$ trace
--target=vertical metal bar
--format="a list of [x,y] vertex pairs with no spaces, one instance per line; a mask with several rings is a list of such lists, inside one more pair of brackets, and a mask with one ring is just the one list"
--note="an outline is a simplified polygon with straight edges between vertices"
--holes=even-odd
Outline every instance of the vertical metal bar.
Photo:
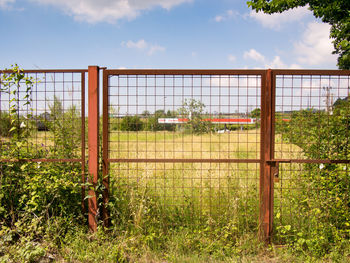
[[88,166],[89,172],[89,177],[92,178],[92,185],[89,189],[88,212],[88,217],[89,229],[95,233],[97,229],[97,199],[95,189],[98,181],[99,159],[99,66],[88,66],[88,81],[89,85],[88,89],[88,142],[89,162]]
[[85,125],[85,72],[82,72],[81,75],[81,155],[82,175],[82,188],[81,186],[82,194],[82,201],[81,199],[82,205],[82,211],[84,215],[86,213],[85,200],[85,185],[86,181],[85,172]]
[[260,216],[259,233],[261,241],[270,242],[272,233],[273,217],[273,179],[271,165],[271,160],[273,157],[273,120],[273,86],[272,71],[270,68],[262,77],[261,116],[261,156],[260,179]]
[[103,196],[103,200],[102,215],[104,226],[107,227],[110,225],[109,214],[108,207],[107,207],[109,199],[109,178],[108,169],[109,164],[108,159],[109,155],[108,150],[109,152],[108,146],[109,142],[109,123],[108,125],[109,119],[108,113],[109,100],[108,93],[109,95],[108,88],[109,90],[108,83],[108,74],[105,69],[103,72],[103,145],[102,149],[103,153],[103,183],[104,187]]

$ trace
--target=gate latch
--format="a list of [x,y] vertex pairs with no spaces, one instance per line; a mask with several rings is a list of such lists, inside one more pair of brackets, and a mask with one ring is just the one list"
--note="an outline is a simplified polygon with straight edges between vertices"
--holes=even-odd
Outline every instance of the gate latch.
[[274,178],[274,182],[277,182],[275,183],[279,182],[279,162],[277,161],[272,161],[270,162],[271,166],[271,171]]

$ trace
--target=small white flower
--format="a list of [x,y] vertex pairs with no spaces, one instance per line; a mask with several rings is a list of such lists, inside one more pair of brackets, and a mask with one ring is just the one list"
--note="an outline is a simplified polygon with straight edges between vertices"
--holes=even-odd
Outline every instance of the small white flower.
[[324,164],[322,162],[319,166],[320,169],[323,169],[324,168]]
[[20,128],[25,128],[26,126],[27,125],[23,122],[20,124]]

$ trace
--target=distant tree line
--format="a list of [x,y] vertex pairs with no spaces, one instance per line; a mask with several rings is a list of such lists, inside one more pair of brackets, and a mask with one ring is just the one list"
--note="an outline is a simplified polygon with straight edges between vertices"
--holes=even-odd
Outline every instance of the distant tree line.
[[[156,110],[153,114],[146,110],[140,115],[128,115],[121,118],[110,118],[110,126],[112,130],[129,131],[179,131],[198,134],[213,132],[217,130],[225,129],[233,131],[240,129],[248,130],[257,128],[260,124],[252,125],[230,124],[213,124],[206,119],[210,119],[211,115],[205,111],[205,106],[202,102],[192,99],[186,99],[178,110],[171,111],[171,110],[166,111],[162,109]],[[180,118],[189,120],[185,123],[179,124],[159,123],[159,118]],[[249,117],[254,118],[260,118],[260,109],[258,108],[251,112]]]

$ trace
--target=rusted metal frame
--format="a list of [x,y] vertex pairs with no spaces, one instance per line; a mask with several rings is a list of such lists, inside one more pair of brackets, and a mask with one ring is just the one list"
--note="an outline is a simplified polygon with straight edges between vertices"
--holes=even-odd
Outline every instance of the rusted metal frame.
[[81,179],[82,183],[81,189],[82,193],[82,197],[81,199],[82,211],[84,215],[86,213],[85,198],[85,185],[86,181],[85,168],[86,161],[85,156],[85,109],[85,72],[82,72],[81,75],[81,153],[82,177]]
[[334,160],[316,159],[273,159],[268,162],[270,163],[275,163],[273,162],[282,163],[311,163],[322,164],[320,163],[329,164],[337,164],[344,163],[342,164],[350,163],[350,160]]
[[[31,70],[23,69],[22,72],[25,73],[85,73],[89,71],[85,69],[51,69],[35,70]],[[14,72],[10,70],[1,70],[0,72],[3,73],[8,74]]]
[[176,69],[172,70],[168,69],[119,69],[117,70],[109,69],[105,71],[108,73],[106,74],[113,75],[260,75],[264,74],[264,70],[198,70],[194,69],[184,70]]
[[104,68],[103,73],[103,132],[102,141],[103,145],[102,150],[103,151],[102,156],[102,164],[103,184],[104,188],[103,193],[103,202],[102,213],[103,223],[105,227],[109,227],[110,223],[109,210],[108,212],[109,190],[109,159],[108,161],[109,155],[109,115],[108,117],[109,111],[108,112],[109,103],[109,98],[108,96],[109,92],[108,82],[109,76]]
[[350,70],[309,70],[305,69],[304,71],[303,69],[297,70],[281,69],[277,69],[272,71],[275,76],[280,75],[324,75],[328,76],[330,75],[341,76],[345,76],[350,75]]
[[274,154],[274,124],[273,126],[274,118],[274,85],[273,72],[269,68],[262,77],[261,108],[261,141],[260,156],[261,160],[260,175],[260,211],[259,236],[262,241],[266,242],[270,242],[271,240],[273,225],[273,193],[274,189],[273,178],[273,167],[270,162],[273,158]]
[[141,163],[259,163],[262,161],[259,159],[186,159],[156,159],[147,159],[149,158],[143,159],[127,159],[121,158],[119,159],[108,159],[109,164],[110,163],[114,163],[118,162],[123,163],[132,163],[136,162]]
[[99,162],[99,66],[89,66],[88,77],[88,142],[89,163],[88,161],[89,182],[92,184],[89,186],[88,213],[88,222],[90,231],[95,232],[97,231],[97,217],[98,215],[97,198],[95,190],[98,182]]

